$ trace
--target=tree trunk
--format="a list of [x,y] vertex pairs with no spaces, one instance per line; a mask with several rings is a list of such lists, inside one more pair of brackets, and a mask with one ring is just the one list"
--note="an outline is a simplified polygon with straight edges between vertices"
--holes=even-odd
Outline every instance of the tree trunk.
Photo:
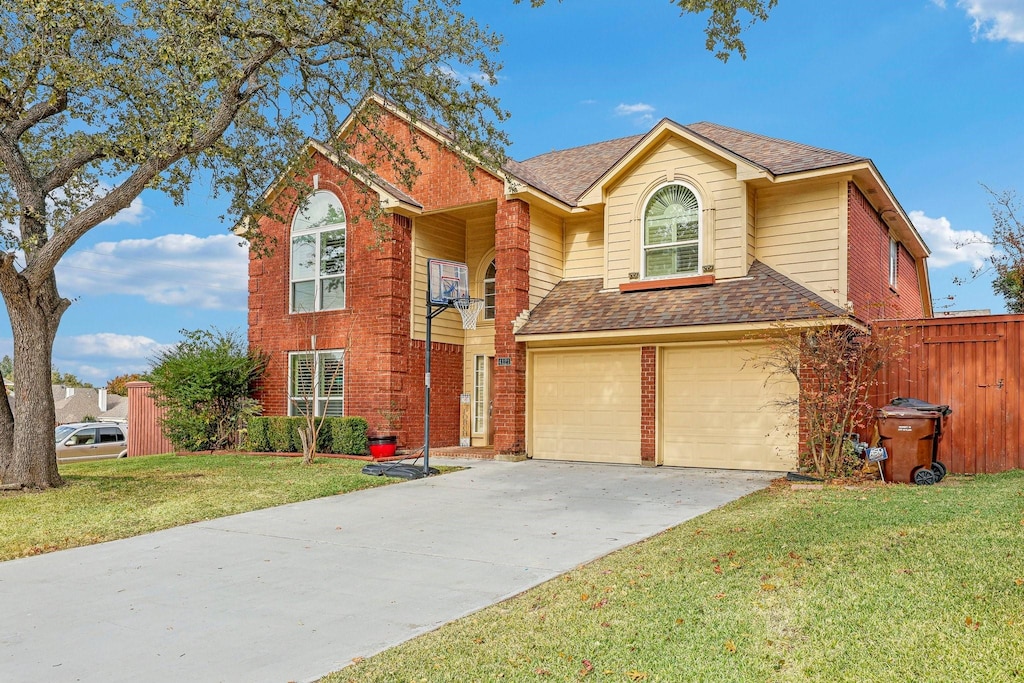
[[[14,346],[15,389],[13,438],[10,443],[0,443],[0,478],[4,484],[20,484],[27,487],[43,489],[63,485],[57,468],[54,436],[55,414],[51,383],[52,346],[61,317],[70,302],[59,297],[53,276],[33,290],[23,278],[0,278],[0,287],[3,291],[12,327]],[[10,286],[21,290],[9,297]],[[6,436],[0,430],[0,438]]]

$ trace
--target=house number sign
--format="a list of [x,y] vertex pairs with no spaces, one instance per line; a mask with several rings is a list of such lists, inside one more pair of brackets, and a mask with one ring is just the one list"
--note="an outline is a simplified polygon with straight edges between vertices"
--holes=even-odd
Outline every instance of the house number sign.
[[499,357],[495,360],[498,367],[510,367],[512,364],[510,357]]

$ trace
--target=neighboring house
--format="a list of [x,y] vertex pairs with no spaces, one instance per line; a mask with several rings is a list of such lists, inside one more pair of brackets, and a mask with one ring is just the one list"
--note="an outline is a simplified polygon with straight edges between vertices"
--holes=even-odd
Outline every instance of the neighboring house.
[[[368,221],[357,221],[370,200],[325,147],[311,140],[304,149],[312,165],[303,181],[315,190],[302,213],[278,186],[269,190],[285,222],[264,218],[260,228],[279,245],[271,255],[250,259],[249,340],[272,359],[258,395],[266,414],[295,414],[314,385],[317,412],[365,416],[374,430],[384,430],[383,411],[401,413],[400,442],[410,448],[422,444],[426,260],[435,257],[468,263],[471,294],[487,302],[476,330],[464,331],[454,310],[433,320],[431,445],[457,445],[460,438],[460,393],[470,398],[469,436],[474,446],[493,446],[498,454],[590,461],[782,470],[795,467],[798,443],[792,418],[772,407],[773,398],[796,391],[792,383],[771,381],[750,363],[763,349],[750,336],[779,321],[810,322],[932,316],[926,263],[928,249],[870,159],[765,137],[708,123],[683,126],[665,118],[644,134],[548,153],[495,170],[478,169],[471,182],[440,129],[408,118],[378,98],[363,104],[386,109],[381,125],[408,145],[412,130],[428,155],[412,188],[400,190],[386,168],[361,183],[387,212],[390,233],[380,245]],[[338,134],[352,134],[352,118]]]
[[67,387],[63,385],[52,385],[54,399],[56,424],[65,424],[83,421],[87,416],[98,420],[126,420],[128,412],[128,397],[111,394],[104,388]]

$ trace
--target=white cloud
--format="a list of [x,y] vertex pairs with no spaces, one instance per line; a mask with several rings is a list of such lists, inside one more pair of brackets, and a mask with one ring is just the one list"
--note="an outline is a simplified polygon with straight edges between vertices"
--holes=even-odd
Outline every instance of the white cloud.
[[224,310],[242,310],[246,309],[248,252],[238,245],[239,239],[232,235],[217,235],[204,238],[186,234],[173,234],[150,239],[135,239],[100,243],[87,250],[83,249],[68,253],[57,267],[57,277],[62,290],[68,296],[90,296],[107,294],[141,296],[149,303],[165,305]]
[[[1024,43],[1024,4],[1019,0],[957,0],[956,6],[963,9],[973,21],[972,29],[975,36],[990,41],[1004,41],[1019,43]],[[944,0],[932,0],[937,5],[944,8],[946,4]]]
[[137,197],[131,201],[130,205],[102,223],[101,225],[109,226],[122,224],[137,225],[141,224],[148,216],[150,212],[145,206],[141,197]]
[[621,103],[614,108],[617,116],[628,116],[640,114],[643,115],[651,115],[655,110],[654,106],[644,103],[629,104]]
[[927,217],[923,211],[911,211],[909,215],[910,219],[932,251],[928,261],[931,267],[942,268],[959,264],[969,264],[973,268],[981,268],[993,252],[989,237],[983,233],[973,230],[954,230],[946,217],[935,218]]
[[173,344],[162,344],[148,337],[139,335],[127,335],[112,333],[96,333],[63,337],[58,337],[55,341],[55,353],[76,358],[87,357],[100,357],[108,359],[149,359],[159,352],[171,348]]

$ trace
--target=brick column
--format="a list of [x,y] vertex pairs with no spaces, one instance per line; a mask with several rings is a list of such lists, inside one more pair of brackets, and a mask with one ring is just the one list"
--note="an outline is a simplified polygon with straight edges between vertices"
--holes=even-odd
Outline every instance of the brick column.
[[657,347],[651,346],[643,346],[641,352],[641,464],[645,466],[656,466],[656,417],[657,389]]
[[374,432],[387,431],[387,426],[379,411],[398,410],[402,416],[398,437],[401,445],[416,444],[422,440],[422,425],[417,433],[410,429],[422,423],[422,399],[410,401],[410,392],[419,391],[422,384],[409,376],[422,377],[422,366],[410,367],[410,296],[409,279],[411,275],[411,219],[397,214],[388,216],[389,232],[380,246],[375,262],[376,290],[374,294],[379,307],[375,315],[366,316],[363,341],[369,341],[373,348],[359,349],[364,353],[377,356],[375,385],[374,412],[367,417]]
[[495,351],[497,358],[510,358],[510,365],[498,364],[495,370],[495,384],[493,417],[495,430],[494,447],[498,455],[521,455],[526,453],[526,352],[524,343],[515,343],[512,324],[518,315],[529,308],[530,228],[529,206],[520,200],[499,200],[495,220],[495,260],[496,270]]

